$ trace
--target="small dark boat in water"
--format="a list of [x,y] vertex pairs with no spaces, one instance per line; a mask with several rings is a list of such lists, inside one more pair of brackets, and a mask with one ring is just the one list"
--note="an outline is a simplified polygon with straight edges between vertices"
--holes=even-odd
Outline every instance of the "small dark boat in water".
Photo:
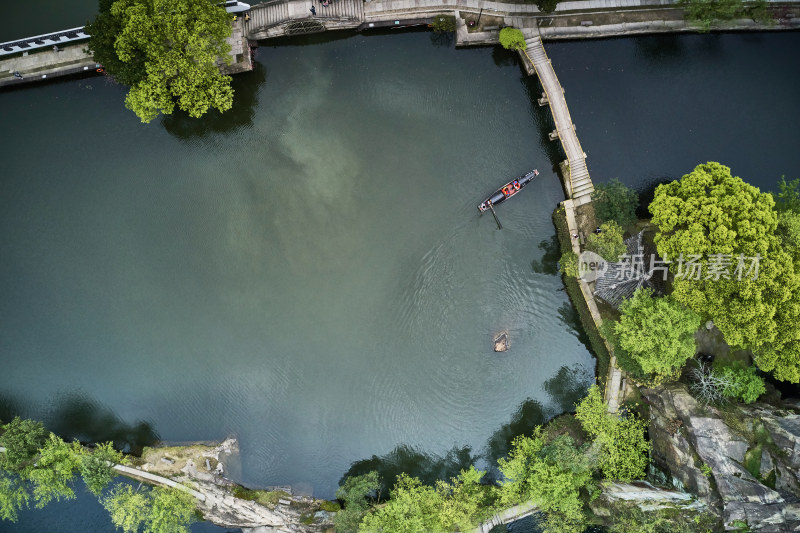
[[513,196],[520,192],[522,188],[533,180],[539,174],[538,170],[534,170],[508,183],[499,189],[478,206],[479,211],[483,212]]

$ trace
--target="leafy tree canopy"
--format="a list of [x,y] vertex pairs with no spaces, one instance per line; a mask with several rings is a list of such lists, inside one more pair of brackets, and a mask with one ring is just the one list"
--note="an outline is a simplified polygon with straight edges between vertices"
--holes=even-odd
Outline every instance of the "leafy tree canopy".
[[482,520],[489,517],[494,511],[495,494],[492,487],[480,485],[480,481],[486,473],[471,467],[467,470],[463,470],[450,483],[439,480],[434,487],[423,485],[419,479],[401,473],[391,494],[391,499],[381,508],[371,514],[367,514],[361,524],[360,531],[364,532],[407,533],[422,531],[438,532],[449,531],[466,531],[474,527]]
[[0,446],[6,447],[6,454],[0,454],[0,466],[10,471],[19,473],[25,470],[47,440],[49,434],[41,422],[15,417],[12,421],[2,427],[4,431],[0,437]]
[[334,520],[337,531],[343,533],[353,533],[357,531],[360,523],[370,506],[370,500],[379,499],[379,493],[381,485],[380,477],[375,470],[359,476],[351,476],[346,479],[343,485],[336,490],[336,498],[344,502],[344,509],[336,513]]
[[593,384],[588,394],[576,407],[576,416],[587,433],[595,438],[595,445],[598,449],[598,462],[605,478],[626,481],[643,478],[649,461],[650,444],[645,440],[646,423],[634,414],[625,412],[614,414],[608,413],[599,388]]
[[57,436],[51,433],[45,444],[41,449],[36,464],[26,472],[26,477],[34,483],[33,494],[36,500],[36,507],[43,507],[52,501],[69,500],[75,498],[75,493],[71,485],[77,472],[80,468],[83,451],[78,441],[67,443]]
[[752,366],[746,368],[740,365],[732,365],[714,369],[714,373],[719,375],[725,384],[722,391],[723,396],[741,401],[747,404],[755,402],[760,396],[766,392],[764,381],[756,372],[756,368]]
[[152,499],[149,515],[147,519],[147,532],[152,533],[188,533],[190,524],[196,521],[194,496],[178,489],[163,487],[156,487],[151,491]]
[[29,495],[25,487],[21,485],[18,477],[13,475],[8,475],[0,471],[0,520],[7,520],[12,522],[16,522],[18,518],[18,511],[23,508],[27,507],[29,500]]
[[541,12],[546,13],[552,13],[556,8],[560,0],[538,0],[534,2]]
[[602,224],[600,227],[601,232],[590,234],[587,239],[587,248],[597,253],[607,261],[612,262],[619,261],[620,257],[628,252],[623,239],[623,228],[615,221],[612,220]]
[[778,185],[780,190],[775,196],[776,208],[779,212],[791,211],[800,215],[800,179],[795,179],[788,182],[784,176],[782,176]]
[[578,257],[572,250],[567,252],[563,253],[559,261],[560,272],[565,275],[572,278],[577,278],[579,273]]
[[796,212],[787,210],[779,213],[778,225],[777,232],[780,239],[782,248],[790,255],[794,268],[795,274],[800,274],[800,215]]
[[438,511],[442,504],[441,495],[432,487],[423,485],[419,479],[410,477],[403,473],[398,477],[397,482],[391,493],[391,499],[384,507],[364,517],[360,528],[360,532],[381,533],[414,533],[422,531],[438,532],[442,530],[439,520]]
[[[757,365],[763,370],[772,372],[777,379],[797,382],[800,378],[800,278],[794,274],[792,256],[783,249],[781,239],[776,232],[778,217],[771,194],[761,193],[758,189],[731,175],[728,167],[713,162],[697,166],[694,171],[681,179],[658,187],[650,207],[654,222],[659,228],[655,241],[660,255],[672,261],[671,272],[680,274],[677,259],[699,254],[699,275],[689,276],[684,264],[684,276],[674,279],[672,297],[706,318],[712,318],[730,345],[753,349]],[[712,264],[727,267],[728,279],[722,274],[717,278],[710,276]],[[757,279],[751,267],[758,264]],[[740,265],[739,256],[758,260],[745,259]]]
[[500,44],[507,49],[516,50],[525,49],[526,47],[524,36],[521,30],[510,27],[505,27],[500,30],[499,37]]
[[639,202],[637,193],[623,184],[617,177],[606,183],[598,183],[592,194],[592,203],[596,215],[603,221],[608,222],[613,221],[623,227],[627,227],[637,220],[636,212]]
[[695,352],[694,334],[700,326],[701,320],[698,314],[675,301],[670,296],[658,298],[653,296],[652,290],[641,288],[620,306],[621,316],[620,320],[615,326],[620,346],[638,363],[638,367],[648,376],[665,377],[672,376]]
[[229,61],[230,45],[225,41],[231,34],[231,18],[221,6],[207,0],[117,0],[109,5],[109,0],[102,0],[100,15],[86,28],[92,35],[88,46],[97,61],[105,65],[109,73],[130,84],[131,88],[126,99],[126,106],[137,114],[143,122],[149,122],[161,114],[172,114],[176,105],[193,117],[201,116],[212,107],[224,112],[231,108],[233,95],[230,85],[231,77],[221,75],[217,60]]
[[125,484],[117,484],[101,502],[109,513],[113,524],[125,533],[137,533],[148,517],[151,503],[147,493],[135,491],[131,485]]
[[103,491],[114,478],[116,474],[111,464],[119,464],[125,462],[122,453],[114,449],[113,443],[108,442],[103,444],[99,444],[92,453],[86,453],[81,456],[80,472],[84,481],[89,489],[94,495],[99,497]]
[[467,470],[462,470],[459,476],[452,479],[452,483],[438,482],[436,488],[441,496],[442,505],[439,511],[439,523],[446,530],[467,531],[475,527],[478,523],[487,518],[494,512],[495,492],[494,487],[481,485],[481,480],[486,472],[476,470],[473,465]]
[[513,504],[532,499],[548,517],[547,531],[560,531],[566,533],[583,531],[583,525],[585,518],[581,496],[581,490],[593,490],[592,469],[588,456],[576,448],[569,437],[561,436],[549,443],[545,441],[541,428],[537,427],[531,437],[521,436],[516,438],[508,458],[498,460],[500,470],[506,478],[501,487],[501,501],[505,504]]
[[116,40],[124,29],[123,18],[112,15],[111,10],[114,0],[99,0],[99,12],[94,19],[86,24],[85,30],[91,37],[88,43],[88,49],[93,55],[94,60],[103,65],[107,72],[111,73],[117,81],[128,86],[132,86],[143,80],[147,75],[145,63],[145,54],[140,51],[130,57],[127,61],[123,61],[118,57],[115,47]]
[[115,526],[126,533],[137,533],[143,525],[145,533],[188,533],[190,524],[196,520],[195,513],[195,502],[193,496],[183,491],[173,488],[157,487],[151,490],[137,491],[129,484],[117,484],[101,502],[108,511]]

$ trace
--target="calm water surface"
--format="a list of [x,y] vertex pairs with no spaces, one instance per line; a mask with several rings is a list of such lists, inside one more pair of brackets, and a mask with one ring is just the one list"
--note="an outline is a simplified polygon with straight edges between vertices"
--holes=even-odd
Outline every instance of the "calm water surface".
[[[569,407],[590,380],[594,362],[575,331],[574,317],[557,275],[531,264],[544,259],[538,243],[553,236],[550,213],[563,194],[552,168],[560,156],[543,134],[552,129],[548,113],[535,106],[536,83],[524,78],[514,57],[493,49],[455,50],[423,33],[347,37],[259,48],[256,72],[236,78],[237,106],[225,116],[193,121],[177,116],[143,127],[121,104],[125,90],[96,77],[0,94],[0,111],[8,128],[0,151],[5,170],[0,185],[0,352],[5,367],[0,379],[3,411],[41,418],[66,435],[140,442],[156,436],[172,442],[238,436],[242,448],[239,479],[254,486],[289,484],[328,498],[351,463],[377,454],[400,463],[398,445],[435,457],[466,445],[472,455],[496,455],[506,436]],[[617,176],[645,191],[664,176],[678,177],[703,160],[719,159],[756,185],[772,189],[778,176],[798,168],[798,131],[789,127],[785,114],[798,118],[798,79],[783,67],[785,49],[800,45],[798,34],[637,39],[547,45],[563,84],[595,180]],[[75,503],[25,514],[21,530],[85,530],[85,516],[111,531],[103,510],[83,496]],[[505,230],[497,231],[491,218],[476,216],[475,203],[505,180],[534,167],[543,173],[523,194],[498,210]],[[756,67],[775,95],[754,108],[750,84],[739,83],[741,73]],[[504,329],[511,333],[512,351],[498,355],[490,351],[491,334]],[[740,127],[712,127],[725,112],[748,122]],[[726,91],[706,91],[709,78]]]
[[[552,236],[551,211],[562,197],[560,183],[538,141],[540,117],[518,66],[487,49],[460,51],[433,43],[427,33],[333,39],[325,45],[261,47],[257,72],[236,79],[240,98],[229,118],[198,123],[179,118],[144,126],[121,106],[124,90],[96,77],[2,94],[2,115],[16,127],[1,150],[6,172],[0,186],[0,286],[0,348],[7,364],[0,383],[7,402],[26,415],[45,419],[64,434],[97,438],[98,426],[115,428],[100,434],[127,438],[152,432],[169,442],[237,436],[241,444],[241,481],[258,486],[289,483],[329,498],[353,461],[390,452],[400,445],[438,456],[463,445],[480,454],[495,430],[510,420],[527,398],[538,402],[535,417],[562,412],[591,381],[594,361],[571,325],[572,314],[558,276],[531,269],[543,253],[536,245]],[[543,175],[500,212],[505,229],[498,232],[491,217],[477,217],[476,203],[506,180],[538,166]],[[506,355],[491,352],[492,334],[508,329],[513,347]],[[63,134],[32,142],[43,131]]]

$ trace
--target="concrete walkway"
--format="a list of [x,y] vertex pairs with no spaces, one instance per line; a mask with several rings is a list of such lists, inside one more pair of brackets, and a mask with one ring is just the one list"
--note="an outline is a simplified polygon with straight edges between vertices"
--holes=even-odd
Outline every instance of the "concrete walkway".
[[[617,367],[613,349],[607,341],[602,339],[610,356],[609,368],[605,383],[604,398],[608,412],[614,413],[618,411],[620,403],[620,392],[625,382],[624,372]],[[596,303],[591,289],[586,281],[578,278],[581,292],[592,317],[595,327],[599,329],[603,321]],[[570,235],[577,235],[579,231],[575,213],[575,203],[569,199],[562,202]],[[581,250],[579,239],[573,237],[571,241],[573,252],[580,256]]]
[[114,464],[113,469],[123,475],[137,479],[146,481],[152,484],[174,488],[188,493],[200,501],[205,501],[207,496],[186,486],[164,477],[149,473],[144,471],[118,464]]
[[501,511],[488,520],[480,524],[475,528],[464,533],[487,533],[495,527],[521,519],[531,515],[539,511],[539,509],[533,502],[529,501],[509,508]]
[[[47,49],[25,56],[18,56],[0,60],[0,86],[20,84],[36,80],[41,80],[69,74],[74,74],[86,71],[94,72],[97,68],[101,68],[100,64],[95,63],[92,57],[84,52],[86,43],[62,47],[61,52],[55,52],[51,49]],[[18,79],[13,76],[13,72],[18,72],[26,79]]]
[[[373,0],[364,3],[364,12],[366,19],[394,12],[404,12],[436,10],[445,11],[459,10],[479,12],[482,8],[485,13],[492,15],[521,15],[538,16],[543,14],[536,5],[528,3],[517,3],[495,2],[484,0]],[[674,2],[670,0],[579,0],[558,3],[555,13],[573,11],[607,10],[612,9],[662,6],[671,6]]]

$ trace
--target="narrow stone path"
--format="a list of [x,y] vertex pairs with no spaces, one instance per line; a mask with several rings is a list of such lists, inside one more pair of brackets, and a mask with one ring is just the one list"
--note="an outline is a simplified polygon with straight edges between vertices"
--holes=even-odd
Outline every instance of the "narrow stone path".
[[527,36],[526,41],[527,48],[521,52],[532,65],[542,84],[547,102],[551,110],[560,142],[567,157],[567,176],[564,176],[568,197],[573,199],[575,207],[591,202],[591,194],[594,189],[585,160],[586,156],[579,141],[564,95],[564,90],[559,81],[545,50],[538,32],[531,29],[526,29]]

